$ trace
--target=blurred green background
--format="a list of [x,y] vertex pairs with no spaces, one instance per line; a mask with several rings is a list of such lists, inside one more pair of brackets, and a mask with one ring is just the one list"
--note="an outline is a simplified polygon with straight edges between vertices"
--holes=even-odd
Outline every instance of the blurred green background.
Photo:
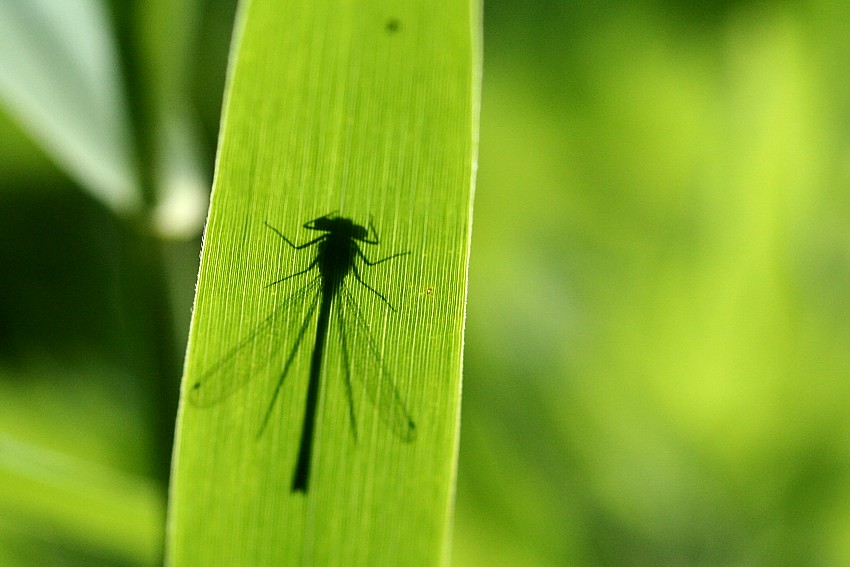
[[[485,7],[485,53],[480,155],[470,279],[461,444],[453,550],[455,565],[850,565],[850,274],[850,3],[821,0],[798,2],[649,1],[626,3],[490,0]],[[234,0],[77,1],[102,15],[68,23],[65,41],[96,58],[91,25],[115,45],[112,70],[122,88],[112,120],[116,148],[136,148],[127,171],[138,171],[140,203],[92,191],[98,174],[67,166],[74,138],[43,126],[45,118],[21,102],[8,62],[33,70],[48,64],[45,92],[67,105],[49,80],[73,84],[77,68],[56,56],[28,59],[27,45],[63,45],[35,24],[22,5],[52,6],[47,0],[11,1],[0,12],[0,400],[0,565],[153,565],[161,543],[171,426],[196,272],[203,201],[196,189],[210,183]],[[141,219],[156,205],[154,230]],[[88,99],[72,88],[80,109]]]

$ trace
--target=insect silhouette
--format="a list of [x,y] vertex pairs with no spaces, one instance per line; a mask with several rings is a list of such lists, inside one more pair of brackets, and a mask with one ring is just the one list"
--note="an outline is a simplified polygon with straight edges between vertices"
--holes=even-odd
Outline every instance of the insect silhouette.
[[[315,256],[306,268],[270,283],[267,288],[288,280],[315,272],[316,276],[288,299],[227,355],[206,372],[192,387],[188,397],[198,406],[212,405],[242,386],[236,375],[245,371],[236,368],[241,353],[258,343],[262,345],[280,342],[274,335],[275,323],[280,313],[303,301],[310,301],[305,317],[298,330],[262,421],[258,436],[263,432],[269,420],[285,379],[305,337],[318,307],[314,344],[310,361],[308,387],[298,454],[291,485],[292,491],[305,493],[309,485],[312,452],[323,365],[332,319],[337,332],[344,370],[349,406],[349,417],[355,437],[357,433],[352,388],[352,377],[362,384],[382,420],[399,439],[410,443],[415,437],[415,426],[380,359],[380,352],[358,307],[345,284],[350,275],[391,310],[396,311],[386,297],[363,280],[357,265],[373,267],[407,254],[403,251],[372,262],[361,250],[361,244],[378,245],[379,240],[374,227],[370,222],[371,232],[350,219],[329,214],[304,223],[303,228],[324,233],[303,244],[295,244],[279,230],[266,222],[266,226],[296,251],[315,248]],[[350,324],[358,332],[356,344],[351,345],[348,330]],[[351,361],[360,361],[361,367],[353,374],[351,370]],[[351,348],[361,351],[352,356]]]

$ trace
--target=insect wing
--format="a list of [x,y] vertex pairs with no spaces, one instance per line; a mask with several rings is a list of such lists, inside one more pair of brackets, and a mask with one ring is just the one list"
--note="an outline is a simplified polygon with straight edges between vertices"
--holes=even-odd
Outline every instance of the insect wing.
[[305,312],[312,313],[318,300],[319,279],[315,278],[290,296],[262,321],[230,351],[203,372],[200,378],[192,384],[188,397],[189,401],[197,407],[211,407],[230,397],[259,375],[279,372],[283,367],[283,360],[288,351],[282,347],[291,340],[289,330],[296,322],[301,323]]
[[[343,289],[336,309],[337,325],[342,353],[347,368],[350,362],[351,371],[347,373],[347,385],[350,401],[353,405],[351,382],[357,383],[366,393],[385,425],[400,439],[405,442],[412,442],[416,436],[415,424],[382,360],[381,353],[360,309],[347,289]],[[354,426],[354,416],[352,412],[351,421]]]

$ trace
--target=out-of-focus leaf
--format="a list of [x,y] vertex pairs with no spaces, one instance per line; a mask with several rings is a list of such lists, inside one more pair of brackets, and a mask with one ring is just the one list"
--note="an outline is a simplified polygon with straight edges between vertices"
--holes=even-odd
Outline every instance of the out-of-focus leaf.
[[152,482],[144,478],[127,475],[105,467],[0,434],[0,561],[4,566],[49,564],[75,547],[88,550],[89,561],[98,556],[111,558],[123,564],[154,565],[158,559],[163,513],[161,495]]
[[0,5],[0,98],[32,136],[89,193],[118,213],[127,214],[136,211],[142,202],[133,148],[130,141],[127,114],[118,68],[115,44],[103,6],[98,0],[70,0],[59,2],[47,0],[4,0]]

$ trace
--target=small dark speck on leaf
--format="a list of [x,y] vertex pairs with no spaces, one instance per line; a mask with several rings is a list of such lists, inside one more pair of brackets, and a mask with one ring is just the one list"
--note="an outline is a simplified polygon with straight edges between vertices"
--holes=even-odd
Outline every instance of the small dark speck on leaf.
[[394,18],[390,18],[386,21],[385,28],[388,34],[393,34],[399,31],[401,23],[398,19],[393,17]]

